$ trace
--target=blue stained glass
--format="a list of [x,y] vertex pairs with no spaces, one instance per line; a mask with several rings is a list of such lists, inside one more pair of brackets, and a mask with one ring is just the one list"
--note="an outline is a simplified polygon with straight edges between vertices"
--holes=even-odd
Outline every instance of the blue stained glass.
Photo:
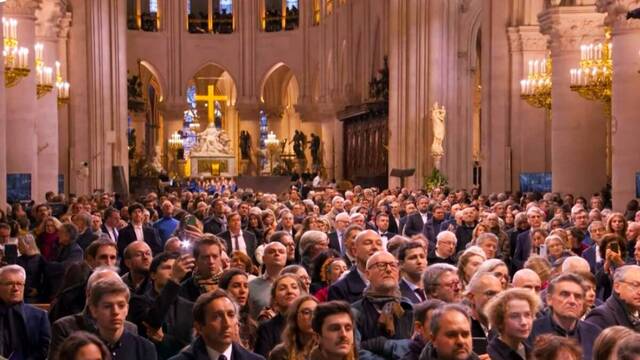
[[[266,154],[266,149],[265,140],[267,139],[268,131],[268,122],[266,114],[263,110],[260,110],[260,133],[259,142],[261,153]],[[260,158],[260,167],[264,169],[267,163],[267,159],[265,155]]]
[[299,1],[297,0],[286,0],[286,3],[287,9],[291,9],[295,7],[297,10],[299,7]]
[[232,5],[233,0],[220,0],[219,6],[221,12],[226,12],[224,13],[231,14],[233,11],[233,3]]
[[186,9],[187,15],[191,15],[191,0],[187,0],[186,3]]
[[191,86],[187,89],[187,101],[191,108],[194,109],[196,108],[196,89],[195,85]]
[[149,11],[152,13],[157,13],[158,11],[158,0],[150,0]]

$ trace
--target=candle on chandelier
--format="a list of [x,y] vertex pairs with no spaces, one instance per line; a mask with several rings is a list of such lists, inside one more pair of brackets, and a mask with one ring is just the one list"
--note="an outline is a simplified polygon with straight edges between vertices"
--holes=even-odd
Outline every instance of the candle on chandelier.
[[53,81],[53,69],[50,67],[44,67],[44,84],[47,85],[52,85]]
[[61,82],[56,85],[58,92],[58,97],[61,98],[68,98],[69,96],[69,92],[70,84],[67,82]]
[[56,75],[56,80],[57,82],[61,81],[62,78],[61,73],[61,65],[59,61],[55,61]]
[[533,74],[533,60],[529,60],[528,65],[528,71],[529,69],[528,73],[529,75]]
[[44,58],[44,47],[42,43],[37,43],[34,45],[35,55],[35,59],[36,63],[42,62]]
[[20,68],[24,69],[28,67],[28,59],[29,49],[27,48],[21,47],[18,52],[18,56],[17,67]]

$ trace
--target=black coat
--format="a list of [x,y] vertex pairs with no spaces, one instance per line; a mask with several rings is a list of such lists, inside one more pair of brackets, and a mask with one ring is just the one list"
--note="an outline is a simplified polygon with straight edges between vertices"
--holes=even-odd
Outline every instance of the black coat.
[[278,313],[276,316],[266,321],[259,324],[257,331],[256,343],[254,349],[255,353],[267,358],[272,349],[277,345],[282,342],[282,333],[284,330],[286,324],[286,320],[284,316]]
[[81,312],[84,308],[86,303],[86,281],[85,281],[62,290],[53,302],[49,311],[49,318],[52,323],[61,318]]
[[512,264],[514,271],[519,270],[523,268],[525,263],[529,257],[531,253],[531,247],[532,247],[530,235],[530,230],[526,230],[517,235],[515,250],[514,255],[512,260]]
[[[255,251],[257,247],[257,241],[255,235],[251,232],[242,230],[242,236],[245,242],[247,255],[251,258],[254,264],[258,263],[255,257]],[[217,236],[225,240],[227,251],[230,256],[232,254],[233,248],[231,232],[230,231],[227,231],[217,234]]]
[[66,270],[74,263],[83,261],[83,249],[75,242],[67,246],[62,246],[58,245],[56,248],[56,255],[53,261],[46,262],[46,280],[50,287],[49,294],[55,295],[61,288]]
[[141,329],[145,329],[144,322],[154,329],[162,328],[164,332],[164,337],[162,341],[155,344],[159,359],[166,359],[179,353],[180,350],[192,342],[193,315],[193,303],[185,299],[178,296],[180,285],[169,280],[159,295],[153,287],[141,295],[133,295],[130,301],[130,308],[128,318]]
[[458,253],[465,250],[467,246],[471,241],[473,237],[473,231],[476,225],[469,226],[464,223],[456,228],[455,233],[457,239],[456,248],[456,253]]
[[[437,352],[433,345],[433,343],[429,342],[424,348],[421,354],[420,355],[419,360],[438,360],[439,358],[437,354]],[[479,359],[478,355],[474,352],[471,352],[471,353],[467,359],[468,360],[477,360]],[[492,357],[491,360],[495,360]]]
[[181,283],[179,292],[179,296],[193,303],[197,300],[197,299],[202,293],[201,287],[195,283],[193,276],[187,278]]
[[412,304],[404,299],[401,300],[400,304],[405,313],[399,318],[394,319],[394,325],[395,333],[391,335],[379,325],[378,321],[380,314],[372,301],[366,297],[352,304],[352,308],[356,319],[356,325],[361,337],[361,341],[381,337],[388,339],[407,339],[411,337],[413,333],[413,309]]
[[554,323],[551,314],[548,314],[534,321],[531,333],[528,340],[529,344],[532,346],[537,337],[544,334],[550,334],[565,337],[569,337],[574,339],[579,343],[582,350],[582,357],[586,360],[592,360],[592,355],[593,345],[601,330],[601,329],[594,325],[580,320],[578,320],[576,328],[571,333],[567,332]]
[[212,216],[204,220],[204,232],[206,233],[215,234],[213,235],[218,234],[226,230],[226,222],[222,219],[220,219],[214,216]]
[[[120,230],[119,233],[117,247],[118,245],[118,254],[120,258],[124,258],[124,251],[127,246],[131,243],[137,240],[134,228],[132,224],[128,224],[128,225]],[[143,232],[144,240],[151,249],[154,255],[158,254],[163,251],[163,246],[160,238],[157,232],[153,227],[147,226],[143,226]]]
[[604,329],[609,327],[618,325],[626,327],[636,331],[640,330],[640,324],[636,324],[634,325],[629,317],[624,304],[615,293],[607,299],[605,303],[592,310],[586,317],[585,321],[596,326],[601,329]]
[[445,219],[441,220],[437,220],[432,217],[425,225],[422,233],[426,236],[429,241],[430,247],[435,248],[437,235],[441,232],[441,226],[445,221]]
[[46,302],[45,286],[46,260],[39,254],[29,256],[23,255],[17,259],[17,265],[20,265],[26,271],[26,281],[24,291],[25,301],[29,303],[33,303]]
[[330,248],[336,251],[340,254],[343,254],[338,236],[337,232],[333,230],[333,232],[328,233],[329,243],[329,248]]
[[330,286],[328,290],[328,300],[342,300],[349,303],[353,303],[361,299],[366,285],[360,276],[355,266],[353,266],[348,274],[341,279]]
[[403,228],[403,224],[400,218],[396,218],[391,214],[389,214],[389,226],[388,231],[397,234],[402,234]]
[[[198,337],[191,345],[186,348],[177,355],[171,358],[170,360],[211,360],[207,352],[205,344],[201,337]],[[245,349],[236,343],[232,343],[232,355],[230,360],[265,360],[265,358],[256,354],[250,352]]]
[[83,233],[78,235],[76,242],[83,250],[87,250],[86,249],[91,243],[99,238],[99,236],[90,229],[92,228],[87,228]]
[[415,213],[407,216],[403,231],[405,236],[410,237],[414,235],[423,233],[424,224],[423,219],[419,211]]
[[[487,348],[487,352],[489,355],[491,360],[526,360],[521,357],[518,352],[514,350],[502,341],[497,336],[490,340]],[[531,349],[528,344],[524,343],[525,351],[527,360],[529,358],[531,353]]]

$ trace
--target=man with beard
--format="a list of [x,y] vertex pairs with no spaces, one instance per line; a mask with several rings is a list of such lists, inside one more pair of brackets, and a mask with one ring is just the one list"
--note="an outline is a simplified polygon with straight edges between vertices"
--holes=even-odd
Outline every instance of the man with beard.
[[351,268],[348,274],[342,277],[341,279],[330,286],[328,292],[328,300],[342,300],[353,303],[361,299],[363,291],[368,284],[366,272],[367,270],[367,260],[375,253],[382,250],[382,241],[378,233],[372,230],[366,230],[359,233],[356,237],[351,252],[355,254],[356,261],[356,265]]
[[354,317],[351,311],[349,304],[341,301],[332,301],[324,303],[318,304],[312,320],[312,328],[319,337],[317,347],[310,353],[310,360],[345,360],[354,358],[356,350],[355,344]]
[[436,310],[435,310],[430,323],[431,331],[431,342],[427,344],[420,356],[419,360],[475,360],[480,358],[472,351],[471,322],[464,306],[456,304],[448,304]]
[[446,303],[456,303],[461,301],[462,296],[461,291],[462,289],[460,279],[458,274],[458,270],[455,266],[448,264],[440,263],[428,266],[423,276],[423,285],[427,298],[432,299],[438,299]]
[[417,200],[417,208],[418,210],[415,214],[407,215],[407,219],[403,230],[405,236],[410,237],[416,234],[422,233],[425,225],[429,219],[428,209],[429,203],[429,199],[425,196],[420,196]]
[[400,289],[403,297],[409,300],[414,304],[422,302],[426,299],[421,278],[427,267],[427,262],[425,250],[420,242],[413,241],[401,245],[397,253],[399,263],[401,272]]
[[545,334],[551,334],[575,339],[580,345],[582,349],[583,359],[591,360],[592,356],[592,350],[595,340],[600,333],[600,329],[594,325],[580,320],[584,310],[585,290],[582,284],[582,279],[578,276],[571,273],[564,273],[553,279],[550,283],[547,289],[547,303],[550,311],[544,316],[534,321],[533,328],[529,337],[529,343],[532,344],[538,336]]
[[219,238],[213,235],[207,234],[202,237],[198,242],[193,245],[193,256],[195,260],[196,266],[191,276],[181,283],[180,296],[194,303],[200,295],[206,292],[217,289],[218,280],[222,272],[222,262],[221,257],[224,250],[224,246]]
[[123,275],[122,279],[129,288],[131,293],[144,294],[151,286],[149,279],[149,271],[152,259],[152,255],[151,248],[143,241],[134,241],[128,245],[124,251],[124,264],[129,270],[129,272]]
[[364,298],[354,303],[353,307],[356,317],[357,329],[361,337],[363,349],[379,353],[388,339],[405,339],[411,337],[413,330],[413,316],[411,303],[402,298],[398,284],[399,276],[399,264],[393,255],[385,251],[380,251],[371,256],[366,264],[366,274],[369,284],[364,293]]
[[487,348],[488,340],[490,333],[488,320],[484,310],[486,303],[494,296],[503,290],[500,280],[492,273],[487,272],[482,273],[476,273],[471,279],[467,287],[466,295],[471,311],[471,328],[473,340],[473,350],[478,354],[485,354]]
[[521,360],[529,359],[532,351],[527,341],[531,333],[533,321],[540,305],[540,299],[535,293],[527,289],[510,289],[500,293],[491,299],[486,305],[485,312],[487,314],[492,329],[497,331],[498,335],[490,340],[487,350],[491,360]]

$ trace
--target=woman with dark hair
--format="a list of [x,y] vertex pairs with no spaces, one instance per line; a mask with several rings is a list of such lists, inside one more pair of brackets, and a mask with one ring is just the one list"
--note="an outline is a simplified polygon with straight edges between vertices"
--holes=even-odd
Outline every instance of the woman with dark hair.
[[545,334],[537,337],[534,344],[533,357],[534,360],[582,360],[582,350],[581,348],[575,339],[553,335]]
[[311,351],[318,343],[318,336],[312,329],[311,324],[314,312],[319,302],[313,296],[308,295],[298,298],[290,307],[287,316],[287,322],[282,337],[282,342],[275,347],[269,355],[268,360],[303,360],[308,359]]
[[569,227],[566,231],[568,238],[568,242],[570,245],[570,250],[577,255],[581,256],[583,251],[587,249],[588,247],[583,241],[585,237],[584,233],[579,229],[575,227]]
[[241,344],[247,349],[252,350],[255,344],[256,338],[257,324],[250,316],[249,303],[248,301],[249,297],[248,276],[246,272],[236,268],[231,268],[222,273],[219,283],[219,287],[227,292],[230,296],[238,305],[240,309],[239,317],[240,321],[239,335]]
[[317,291],[327,286],[326,282],[323,278],[323,267],[327,261],[332,260],[335,258],[340,257],[340,254],[336,251],[332,249],[328,249],[321,252],[312,260],[311,269],[311,278],[310,293],[315,295]]
[[36,239],[37,245],[41,253],[43,258],[48,261],[52,260],[54,256],[54,249],[58,244],[59,238],[58,231],[62,225],[60,221],[54,217],[49,217],[40,224],[40,229],[39,234]]
[[640,211],[640,204],[637,199],[632,199],[627,203],[625,212],[624,216],[627,221],[634,221],[636,212],[638,212],[639,209]]
[[624,265],[627,257],[627,250],[624,238],[616,234],[608,233],[603,236],[600,245],[599,250],[601,258],[604,259],[604,266],[596,272],[596,279],[598,292],[597,297],[604,301],[611,295],[613,283],[612,280],[616,269]]
[[253,212],[249,212],[248,219],[247,230],[255,234],[257,245],[265,244],[264,232],[265,234],[264,226],[262,222],[262,217],[258,214]]
[[77,331],[64,340],[55,359],[60,360],[110,360],[111,358],[108,348],[104,345],[100,339],[94,335],[84,331]]
[[271,308],[276,311],[276,315],[270,319],[259,324],[257,331],[257,337],[255,345],[254,352],[265,357],[267,357],[271,351],[281,340],[281,335],[286,324],[285,317],[288,310],[296,299],[302,295],[306,295],[303,283],[297,275],[289,273],[277,277],[271,287]]
[[632,336],[636,334],[633,330],[623,326],[613,326],[603,330],[596,339],[593,348],[593,358],[598,360],[603,359],[615,359],[615,351],[619,342],[624,339]]

